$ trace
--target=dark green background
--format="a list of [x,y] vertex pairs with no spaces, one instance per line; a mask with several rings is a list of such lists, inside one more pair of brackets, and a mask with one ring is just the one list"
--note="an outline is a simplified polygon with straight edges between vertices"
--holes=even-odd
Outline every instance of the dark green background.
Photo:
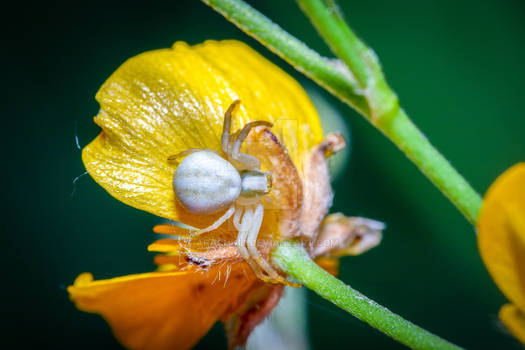
[[[87,176],[80,179],[72,197],[72,179],[85,172],[74,139],[76,122],[80,143],[85,146],[100,130],[91,120],[99,108],[93,97],[99,86],[124,60],[143,51],[166,47],[178,39],[197,44],[206,39],[237,38],[247,42],[306,84],[311,83],[199,1],[137,1],[117,2],[110,1],[18,3],[18,9],[4,12],[3,33],[7,43],[3,55],[4,106],[2,124],[2,263],[5,271],[1,289],[3,329],[0,345],[48,345],[54,348],[119,348],[105,323],[97,316],[78,312],[69,301],[64,288],[82,271],[92,271],[97,279],[152,269],[151,258],[144,249],[153,238],[151,228],[158,219],[116,201]],[[478,191],[483,193],[496,176],[512,164],[525,159],[523,84],[525,77],[525,7],[523,1],[341,1],[341,6],[356,31],[372,46],[381,59],[389,81],[414,121]],[[496,311],[506,301],[492,282],[478,255],[474,230],[458,212],[400,152],[361,117],[329,95],[325,96],[348,118],[353,136],[352,155],[344,175],[334,184],[336,196],[333,210],[380,219],[388,224],[382,244],[365,256],[344,259],[339,277],[367,295],[419,325],[467,348],[521,348],[499,325]],[[309,333],[313,348],[393,349],[403,347],[312,294],[309,295]],[[324,55],[330,53],[292,0],[252,1],[253,5]],[[218,326],[197,346],[201,349],[226,346]]]

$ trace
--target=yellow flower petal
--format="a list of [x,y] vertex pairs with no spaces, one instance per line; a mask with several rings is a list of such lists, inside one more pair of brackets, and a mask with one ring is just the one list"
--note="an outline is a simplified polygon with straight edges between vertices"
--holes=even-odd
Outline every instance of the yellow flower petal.
[[524,344],[525,344],[525,314],[513,305],[511,304],[506,304],[500,309],[499,316],[501,320],[514,336]]
[[499,288],[512,303],[523,312],[525,308],[525,163],[519,163],[506,171],[493,183],[485,195],[478,223],[478,245],[481,256],[489,272]]
[[229,272],[223,271],[221,280],[218,274],[220,268],[216,267],[205,272],[197,272],[190,270],[183,272],[159,272],[139,274],[99,281],[93,281],[92,275],[88,273],[80,275],[72,286],[67,288],[71,298],[80,310],[101,314],[110,325],[117,339],[126,347],[136,349],[187,349],[192,347],[209,329],[219,318],[230,312],[230,308],[235,306],[244,297],[244,293],[250,289],[257,280],[244,264],[233,264]]
[[[103,128],[103,132],[83,150],[83,161],[90,175],[113,196],[129,205],[169,219],[183,221],[190,224],[206,219],[201,216],[192,216],[177,204],[172,187],[172,179],[176,166],[167,162],[167,157],[189,148],[208,148],[219,150],[224,112],[235,99],[241,99],[241,105],[234,117],[232,130],[236,130],[249,121],[264,120],[274,123],[273,131],[280,137],[287,147],[294,162],[301,172],[304,155],[313,146],[321,141],[322,132],[318,115],[303,89],[288,75],[247,46],[237,41],[210,41],[192,47],[179,41],[170,49],[147,52],[128,60],[103,84],[96,97],[101,109],[94,121]],[[210,223],[215,219],[209,216]]]

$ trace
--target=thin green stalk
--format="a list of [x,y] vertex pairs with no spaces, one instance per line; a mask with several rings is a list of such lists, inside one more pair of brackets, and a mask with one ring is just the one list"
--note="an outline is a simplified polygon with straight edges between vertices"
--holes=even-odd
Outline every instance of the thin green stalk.
[[312,261],[305,250],[298,242],[283,242],[273,251],[272,260],[275,265],[299,282],[303,284],[321,296],[363,321],[401,343],[413,349],[461,349],[461,348],[415,325],[368,298],[328,273]]
[[408,117],[402,109],[399,109],[395,115],[388,119],[384,119],[378,127],[381,131],[389,137],[420,169],[441,191],[444,195],[448,197],[471,223],[475,224],[481,204],[481,197],[442,155],[433,147],[429,141]]
[[[361,57],[367,53],[367,48],[351,30],[339,24],[343,19],[339,9],[333,0],[329,1],[327,0],[319,6],[318,2],[297,0],[302,9],[309,17],[313,21],[310,14],[318,10],[318,7],[325,6],[326,10],[322,11],[324,26],[318,26],[316,21],[314,24],[319,33],[327,42],[334,53],[346,63],[350,70],[353,72],[363,89],[368,85],[369,76],[368,67]],[[345,38],[337,43],[340,45],[329,45],[334,41],[333,38]],[[326,20],[326,16],[330,16],[330,20]]]
[[343,64],[322,57],[256,10],[241,0],[201,0],[219,12],[245,32],[253,37],[296,68],[333,94],[354,108],[393,141],[452,202],[465,216],[474,225],[481,205],[481,198],[469,184],[431,144],[400,108],[397,98],[385,81],[376,55],[360,41],[346,24],[339,13],[332,0],[298,0],[302,7],[331,48],[344,62]]
[[361,91],[367,100],[370,112],[366,117],[374,124],[380,119],[394,114],[399,108],[397,97],[387,84],[377,57],[374,52],[365,45],[353,32],[344,20],[334,0],[297,0],[300,6],[335,55],[340,58],[357,78],[361,87]]
[[445,195],[452,201],[471,223],[475,224],[481,204],[481,198],[468,183],[432,145],[398,105],[397,97],[386,82],[378,59],[372,51],[362,42],[357,37],[345,21],[334,0],[297,0],[300,6],[335,54],[343,60],[346,64],[356,75],[361,77],[360,81],[364,86],[364,93],[371,111],[369,120],[398,146]]

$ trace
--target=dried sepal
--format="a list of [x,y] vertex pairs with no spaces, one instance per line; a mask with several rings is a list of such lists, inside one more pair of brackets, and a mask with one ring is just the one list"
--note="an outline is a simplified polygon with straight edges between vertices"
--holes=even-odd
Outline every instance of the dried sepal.
[[270,194],[270,200],[265,205],[265,214],[268,218],[271,214],[279,227],[279,231],[276,239],[286,239],[300,235],[300,227],[299,223],[302,204],[303,206],[303,189],[302,182],[296,167],[288,154],[287,148],[282,144],[269,128],[265,127],[259,127],[252,132],[249,140],[250,148],[259,155],[264,166],[271,170],[272,182],[272,191]]
[[365,252],[379,244],[382,238],[382,230],[386,227],[383,223],[375,220],[358,217],[347,217],[340,213],[336,213],[327,216],[322,223],[316,240],[310,248],[310,252],[313,257],[322,256],[335,257],[339,257],[351,255],[358,255]]
[[317,235],[320,223],[324,218],[328,211],[332,203],[333,195],[330,183],[330,177],[327,160],[329,156],[345,147],[346,143],[341,134],[337,133],[330,133],[321,143],[314,147],[308,155],[304,166],[303,181],[304,193],[304,197],[300,220],[301,236],[310,241],[314,241]]

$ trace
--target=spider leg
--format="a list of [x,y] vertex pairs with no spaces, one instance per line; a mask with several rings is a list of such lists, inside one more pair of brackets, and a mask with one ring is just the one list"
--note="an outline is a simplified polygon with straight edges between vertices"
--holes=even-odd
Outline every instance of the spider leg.
[[180,158],[184,157],[192,153],[194,153],[201,150],[202,149],[196,148],[190,148],[186,150],[170,156],[166,159],[170,162],[175,162]]
[[238,163],[243,169],[245,169],[254,170],[252,169],[258,170],[260,167],[260,162],[257,158],[246,154],[240,153],[235,157],[237,158],[230,158],[232,159]]
[[235,212],[235,213],[233,217],[233,223],[238,232],[239,231],[241,230],[241,220],[244,209],[243,207],[238,207]]
[[218,154],[215,150],[210,149],[190,148],[178,153],[170,156],[166,159],[170,162],[178,163],[180,158],[186,157],[187,156],[193,153],[201,151],[205,151],[212,152]]
[[235,203],[244,206],[251,206],[256,204],[260,202],[262,197],[245,197],[239,196],[236,201]]
[[235,207],[231,206],[224,214],[211,225],[205,228],[194,231],[191,232],[191,236],[197,236],[206,232],[208,232],[216,229],[219,227],[235,213]]
[[[246,247],[246,239],[250,228],[252,224],[253,216],[253,211],[247,207],[242,217],[242,221],[239,221],[240,217],[236,212],[234,219],[234,224],[238,230],[238,234],[236,242],[237,248],[241,256],[246,262],[250,267],[257,277],[264,276],[258,265],[251,259],[248,251]],[[238,213],[242,213],[242,209],[238,209]]]
[[249,231],[246,242],[247,248],[251,258],[255,260],[258,266],[260,266],[264,272],[268,273],[268,277],[264,276],[257,276],[267,282],[278,282],[286,284],[290,284],[285,278],[278,274],[276,270],[265,260],[258,250],[256,246],[256,242],[260,228],[262,223],[264,212],[264,208],[262,204],[258,204],[255,208],[253,215],[252,224]]
[[250,169],[260,169],[260,162],[257,158],[240,152],[240,149],[244,141],[253,127],[260,126],[266,126],[271,128],[272,124],[266,121],[253,121],[245,125],[238,134],[232,146],[230,153],[227,153],[229,157],[239,162],[245,166]]
[[230,137],[231,125],[232,114],[236,107],[240,104],[240,100],[235,100],[230,105],[225,113],[224,118],[223,129],[221,139],[221,143],[222,149],[224,153],[228,154],[228,145],[230,141]]

